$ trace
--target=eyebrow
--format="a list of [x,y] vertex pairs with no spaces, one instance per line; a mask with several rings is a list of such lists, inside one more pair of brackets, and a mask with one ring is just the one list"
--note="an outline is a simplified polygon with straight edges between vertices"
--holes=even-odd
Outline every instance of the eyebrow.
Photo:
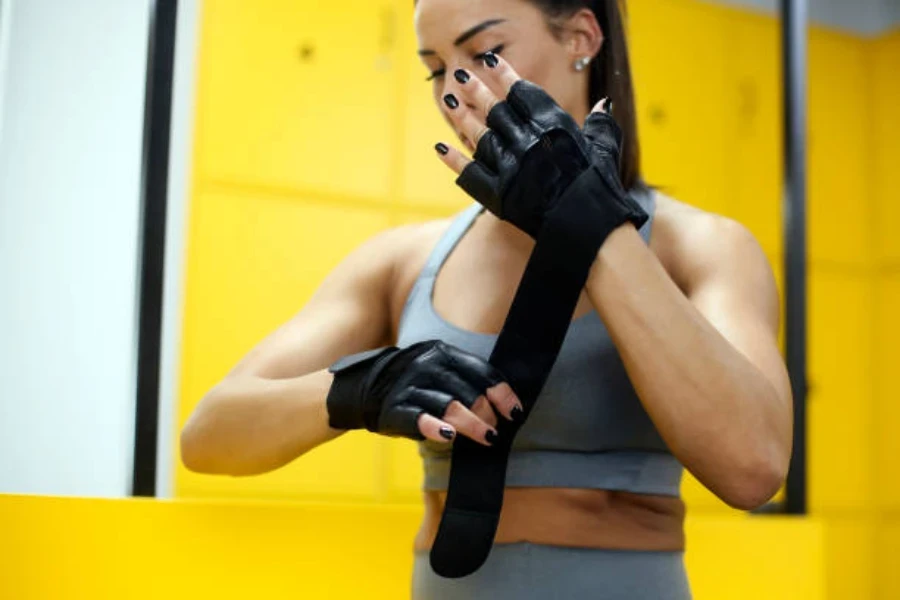
[[[456,38],[454,42],[454,46],[459,46],[485,30],[496,25],[506,22],[506,19],[492,19],[483,22],[469,29]],[[421,56],[433,55],[437,53],[434,50],[422,49],[417,52]]]

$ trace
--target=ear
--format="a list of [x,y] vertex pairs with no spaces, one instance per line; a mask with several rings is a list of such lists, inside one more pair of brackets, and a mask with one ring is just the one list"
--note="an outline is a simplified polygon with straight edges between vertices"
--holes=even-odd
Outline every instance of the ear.
[[604,39],[604,34],[593,11],[587,8],[582,8],[567,19],[564,28],[567,34],[567,47],[573,59],[588,56],[592,58],[596,57],[602,46]]

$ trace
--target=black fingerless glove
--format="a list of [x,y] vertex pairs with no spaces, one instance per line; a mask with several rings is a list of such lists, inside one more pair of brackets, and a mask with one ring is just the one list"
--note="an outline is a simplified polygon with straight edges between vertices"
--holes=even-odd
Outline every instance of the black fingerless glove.
[[460,174],[457,184],[476,200],[499,218],[510,222],[536,239],[541,229],[548,223],[572,236],[573,243],[586,244],[596,251],[612,230],[629,221],[639,228],[648,218],[647,214],[625,191],[617,175],[622,134],[612,117],[603,113],[591,113],[583,130],[542,88],[522,79],[513,85],[506,100],[497,104],[487,115],[488,132],[479,140],[473,160]]
[[451,401],[458,400],[469,409],[490,387],[504,381],[499,372],[487,362],[476,356],[439,341],[424,341],[403,349],[393,347],[383,348],[345,357],[336,362],[329,370],[335,377],[326,400],[330,426],[336,429],[363,429],[391,436],[400,436],[418,440],[424,439],[418,429],[418,419],[424,412],[442,419]]

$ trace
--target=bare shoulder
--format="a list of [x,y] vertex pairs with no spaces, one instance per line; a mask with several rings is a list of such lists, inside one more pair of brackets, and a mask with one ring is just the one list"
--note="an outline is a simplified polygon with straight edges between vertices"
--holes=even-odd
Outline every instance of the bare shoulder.
[[406,301],[434,246],[452,223],[452,218],[444,218],[399,226],[381,233],[379,242],[390,264],[390,279],[388,292],[388,300],[390,307],[390,319],[395,333]]
[[367,266],[367,271],[394,275],[405,269],[410,260],[421,253],[422,249],[438,238],[449,225],[450,219],[436,220],[402,225],[383,230],[362,242],[347,256],[347,262]]
[[720,279],[732,278],[737,283],[743,280],[757,285],[770,283],[774,288],[774,277],[767,257],[753,234],[741,223],[731,218],[702,210],[655,191],[657,201],[651,242],[651,246],[667,270],[682,290],[689,295],[694,288],[707,282],[714,277]]
[[401,225],[384,231],[371,240],[373,246],[370,250],[378,249],[383,252],[398,275],[403,271],[415,265],[418,260],[424,262],[430,249],[447,229],[451,223],[452,219],[438,219],[427,221]]

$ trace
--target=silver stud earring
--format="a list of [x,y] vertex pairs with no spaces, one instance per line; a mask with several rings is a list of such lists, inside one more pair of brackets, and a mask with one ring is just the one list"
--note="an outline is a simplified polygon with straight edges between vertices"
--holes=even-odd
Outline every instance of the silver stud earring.
[[587,56],[576,59],[574,63],[574,67],[576,71],[583,71],[587,67],[591,60],[591,57]]

